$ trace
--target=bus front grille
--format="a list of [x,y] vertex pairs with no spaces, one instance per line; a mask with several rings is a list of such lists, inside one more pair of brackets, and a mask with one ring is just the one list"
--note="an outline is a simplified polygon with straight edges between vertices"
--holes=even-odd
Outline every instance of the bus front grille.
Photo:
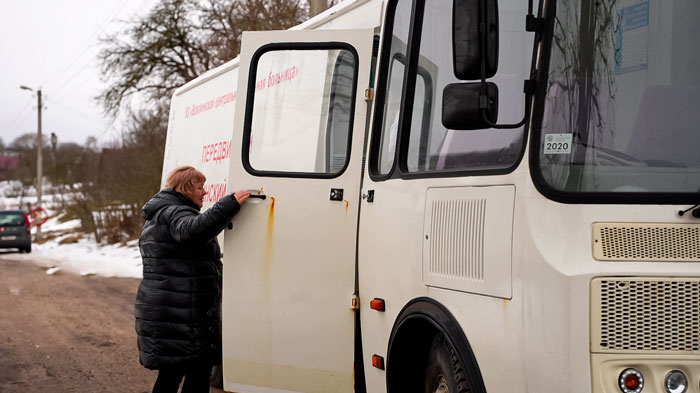
[[672,278],[626,277],[622,278],[597,278],[591,282],[591,351],[623,353],[636,352],[663,353],[700,353],[700,278]]

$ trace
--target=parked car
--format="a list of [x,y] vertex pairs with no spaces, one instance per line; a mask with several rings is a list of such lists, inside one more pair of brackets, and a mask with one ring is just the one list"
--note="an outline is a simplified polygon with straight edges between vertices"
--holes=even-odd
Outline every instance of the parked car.
[[2,210],[0,213],[0,248],[17,248],[22,252],[31,253],[31,243],[30,224],[28,214],[22,210]]

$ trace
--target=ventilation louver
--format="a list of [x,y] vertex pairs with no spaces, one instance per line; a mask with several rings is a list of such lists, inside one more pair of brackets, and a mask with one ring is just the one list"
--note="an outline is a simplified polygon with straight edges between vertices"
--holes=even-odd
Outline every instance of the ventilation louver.
[[666,261],[695,262],[700,261],[700,224],[664,224],[642,223],[593,223],[593,255],[595,259],[606,261]]

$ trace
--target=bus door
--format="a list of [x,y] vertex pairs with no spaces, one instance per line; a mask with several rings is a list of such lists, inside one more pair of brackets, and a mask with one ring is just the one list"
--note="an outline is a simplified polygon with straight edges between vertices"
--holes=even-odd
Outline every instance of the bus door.
[[[525,177],[524,166],[519,166],[525,142],[523,129],[461,129],[445,123],[445,106],[458,101],[445,92],[466,82],[456,77],[453,44],[454,5],[461,2],[427,0],[423,2],[399,1],[387,9],[379,66],[367,170],[362,192],[369,197],[363,201],[359,233],[359,284],[364,306],[373,298],[384,299],[384,312],[362,312],[362,345],[365,359],[375,354],[386,357],[386,374],[367,367],[366,380],[368,387],[385,386],[401,368],[402,348],[428,352],[434,339],[428,328],[422,336],[409,329],[404,336],[396,322],[406,304],[424,304],[426,297],[446,307],[465,331],[477,360],[504,342],[518,345],[507,321],[518,317],[514,307],[506,308],[507,301],[493,301],[513,298],[511,269],[516,187],[522,188]],[[500,59],[498,71],[491,80],[500,88],[499,123],[516,124],[523,116],[524,98],[521,81],[527,77],[530,41],[517,25],[505,23],[500,26]],[[501,21],[526,14],[523,2],[499,2]],[[501,356],[499,368],[516,369],[518,360],[506,366]]]
[[274,391],[323,392],[350,392],[354,390],[354,312],[351,307],[355,286],[355,255],[367,104],[364,92],[369,85],[372,52],[373,30],[289,31],[244,33],[240,62],[237,101],[232,148],[242,156],[231,159],[228,190],[251,189],[262,198],[251,198],[242,208],[225,235],[224,260],[223,327],[224,383],[227,390],[241,392]]

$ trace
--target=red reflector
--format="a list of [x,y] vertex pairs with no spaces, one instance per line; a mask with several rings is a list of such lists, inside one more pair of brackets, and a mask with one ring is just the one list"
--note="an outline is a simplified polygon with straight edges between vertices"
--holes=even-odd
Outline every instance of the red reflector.
[[637,370],[633,368],[628,368],[623,370],[618,380],[620,390],[624,393],[639,393],[643,390],[644,386],[644,379],[641,373]]
[[639,388],[640,382],[639,378],[637,375],[633,374],[629,374],[625,376],[624,381],[625,387],[631,390],[635,390]]
[[383,299],[377,298],[375,298],[370,301],[370,308],[379,311],[385,311],[385,303]]
[[376,354],[372,356],[372,366],[379,369],[384,370],[384,358]]

